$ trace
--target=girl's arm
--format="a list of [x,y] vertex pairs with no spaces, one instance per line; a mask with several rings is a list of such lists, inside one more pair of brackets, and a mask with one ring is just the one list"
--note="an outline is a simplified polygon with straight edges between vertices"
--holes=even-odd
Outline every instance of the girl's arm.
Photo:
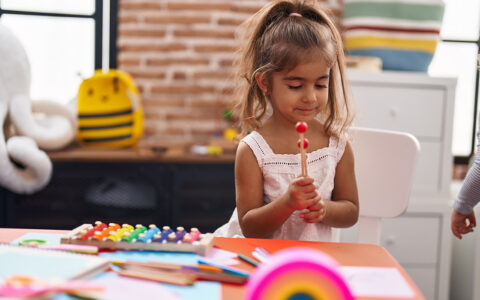
[[[297,178],[289,187],[288,192],[270,203],[264,205],[263,176],[256,159],[250,147],[244,143],[240,143],[237,150],[235,165],[235,174],[236,202],[239,222],[244,236],[251,238],[270,238],[273,234],[287,219],[292,214],[294,210],[308,207],[314,203],[316,194],[312,179],[308,179]],[[298,207],[302,205],[305,207]]]
[[332,201],[325,201],[326,214],[322,222],[323,223],[330,226],[343,228],[352,226],[357,222],[359,214],[359,207],[358,194],[355,175],[354,164],[354,157],[352,148],[350,143],[347,143],[344,153],[336,168],[336,173],[334,181],[334,189],[332,195]]

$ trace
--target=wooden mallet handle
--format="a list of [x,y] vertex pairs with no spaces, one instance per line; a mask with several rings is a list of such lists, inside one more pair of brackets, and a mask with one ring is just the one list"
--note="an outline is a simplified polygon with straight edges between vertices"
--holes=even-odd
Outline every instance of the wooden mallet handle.
[[300,148],[301,160],[302,176],[304,177],[308,176],[306,158],[306,152],[305,150],[308,146],[308,140],[304,137],[304,133],[305,133],[308,127],[306,123],[304,122],[297,122],[296,126],[296,130],[299,134],[300,139],[299,139],[298,143],[297,143]]

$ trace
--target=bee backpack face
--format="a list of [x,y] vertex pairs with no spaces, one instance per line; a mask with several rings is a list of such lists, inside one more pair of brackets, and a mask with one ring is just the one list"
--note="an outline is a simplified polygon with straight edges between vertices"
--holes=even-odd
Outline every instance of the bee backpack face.
[[135,145],[137,141],[141,136],[143,131],[143,113],[138,91],[130,75],[125,72],[117,70],[109,70],[107,73],[97,70],[92,77],[84,80],[80,86],[78,96],[78,105],[77,109],[78,119],[78,127],[77,136],[80,143],[85,146],[93,146],[107,148],[130,146]]

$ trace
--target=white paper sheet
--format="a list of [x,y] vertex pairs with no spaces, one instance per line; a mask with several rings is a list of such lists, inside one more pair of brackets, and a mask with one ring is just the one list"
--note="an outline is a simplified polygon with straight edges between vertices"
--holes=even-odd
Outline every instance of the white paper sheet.
[[235,265],[239,263],[239,261],[235,259],[237,258],[237,254],[233,252],[230,251],[217,248],[211,248],[209,252],[204,258],[204,260],[206,260],[210,262],[222,265]]
[[414,296],[414,292],[400,272],[395,268],[369,267],[340,266],[339,269],[344,276],[351,289],[355,297],[374,297],[411,298]]

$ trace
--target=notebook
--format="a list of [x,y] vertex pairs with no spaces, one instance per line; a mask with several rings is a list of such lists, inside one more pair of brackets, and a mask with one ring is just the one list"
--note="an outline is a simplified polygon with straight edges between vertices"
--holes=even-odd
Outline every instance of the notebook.
[[47,280],[56,280],[61,281],[84,278],[102,271],[108,268],[110,264],[109,259],[91,255],[79,254],[21,246],[10,245],[6,244],[0,244],[0,282],[7,277],[15,275],[29,276],[40,279]]

